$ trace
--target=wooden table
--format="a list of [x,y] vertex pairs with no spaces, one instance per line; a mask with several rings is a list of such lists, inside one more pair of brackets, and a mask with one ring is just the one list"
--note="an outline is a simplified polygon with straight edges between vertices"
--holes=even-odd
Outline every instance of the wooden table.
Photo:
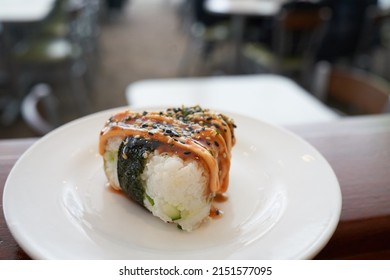
[[383,116],[355,117],[332,123],[325,123],[321,125],[311,125],[288,127],[293,131],[305,139],[320,151],[332,166],[339,181],[343,198],[343,202],[340,221],[335,233],[326,247],[317,255],[316,259],[390,259],[390,119],[390,115]]
[[[316,259],[390,259],[390,121],[390,115],[384,116],[357,117],[319,124],[311,124],[296,126],[289,126],[288,128],[304,138],[319,150],[329,162],[333,168],[339,180],[343,197],[343,204],[340,222],[332,238],[323,250],[317,255]],[[14,163],[23,152],[37,140],[35,139],[23,139],[19,140],[6,140],[0,141],[0,184],[1,202],[5,180]],[[0,211],[0,259],[25,259],[29,258],[17,244],[12,237],[6,225],[2,211]]]

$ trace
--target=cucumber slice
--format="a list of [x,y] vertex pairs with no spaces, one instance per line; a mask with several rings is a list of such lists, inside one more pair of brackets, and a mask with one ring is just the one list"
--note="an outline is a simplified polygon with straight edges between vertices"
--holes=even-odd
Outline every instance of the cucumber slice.
[[169,204],[165,204],[162,208],[163,212],[173,220],[171,221],[173,221],[177,220],[181,218],[181,211],[179,210],[175,207]]
[[145,196],[148,201],[152,207],[153,205],[154,207],[154,201],[149,195],[145,193]]

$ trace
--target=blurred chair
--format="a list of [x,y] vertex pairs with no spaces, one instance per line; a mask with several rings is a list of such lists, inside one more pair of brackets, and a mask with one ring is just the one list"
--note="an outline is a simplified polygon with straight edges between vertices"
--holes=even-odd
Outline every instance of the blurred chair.
[[322,101],[342,114],[354,115],[367,114],[373,114],[390,113],[390,83],[380,77],[366,71],[359,69],[344,68],[338,67],[332,67],[328,62],[320,62],[316,68],[315,77],[313,80],[313,88],[312,92]]
[[[183,15],[184,19],[181,23],[187,36],[187,40],[185,50],[179,66],[179,75],[184,76],[189,76],[193,70],[190,68],[198,65],[200,61],[203,65],[211,62],[211,56],[217,47],[228,41],[230,34],[230,18],[227,16],[215,15],[207,12],[204,7],[205,0],[188,0],[183,4],[185,5]],[[194,72],[199,72],[199,67],[194,67],[197,68]]]
[[[367,8],[364,21],[362,25],[362,29],[359,36],[355,51],[353,55],[353,64],[357,67],[377,72],[381,72],[382,75],[390,78],[390,32],[390,10],[382,10],[376,6]],[[382,71],[377,71],[378,65],[376,64],[383,64]],[[378,53],[380,53],[380,59],[385,59],[382,62],[378,61]]]
[[[345,0],[322,0],[322,4],[326,6],[333,12],[323,39],[323,43],[318,48],[316,56],[318,61],[328,61],[334,63],[350,65],[353,61],[354,56],[359,46],[359,39],[362,34],[362,30],[366,29],[369,12],[372,8],[377,6],[377,0],[361,0],[357,1]],[[372,40],[374,33],[365,35],[370,35],[369,44],[372,44]],[[368,45],[368,41],[364,43]]]
[[71,0],[68,6],[68,10],[71,15],[70,26],[70,32],[72,40],[77,42],[82,47],[84,58],[88,66],[87,76],[90,87],[93,83],[93,78],[99,65],[100,59],[100,41],[99,41],[101,32],[100,27],[100,20],[102,15],[103,1],[99,0]]
[[13,63],[18,77],[18,89],[19,95],[23,98],[25,94],[32,85],[44,82],[52,85],[56,84],[60,81],[67,87],[74,103],[70,108],[77,107],[80,115],[88,114],[89,110],[90,102],[87,92],[87,87],[85,79],[85,75],[88,67],[83,55],[84,50],[78,39],[73,36],[70,21],[68,6],[68,1],[64,0],[57,0],[54,8],[46,20],[43,21],[38,29],[28,37],[23,39],[15,45],[12,56]]
[[29,127],[30,127],[39,135],[43,135],[49,132],[55,128],[60,124],[60,120],[58,112],[58,100],[53,96],[51,88],[46,84],[36,84],[24,99],[22,103],[21,109],[21,113],[23,118]]
[[279,13],[275,18],[273,24],[271,38],[271,42],[248,42],[244,47],[243,54],[246,59],[247,63],[255,65],[255,70],[276,73],[286,75],[295,78],[294,75],[298,75],[298,80],[304,85],[308,83],[310,71],[314,63],[315,53],[316,49],[320,43],[325,31],[327,23],[331,17],[331,13],[329,9],[310,3],[304,3],[299,5],[284,5]]

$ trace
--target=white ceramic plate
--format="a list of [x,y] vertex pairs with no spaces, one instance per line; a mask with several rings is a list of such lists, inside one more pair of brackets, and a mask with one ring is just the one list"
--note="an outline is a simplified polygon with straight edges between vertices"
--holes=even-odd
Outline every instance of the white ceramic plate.
[[109,110],[74,121],[48,134],[32,146],[16,163],[7,180],[4,192],[3,205],[7,224],[18,243],[32,258],[41,259],[304,259],[311,258],[323,248],[333,233],[338,222],[341,209],[341,196],[337,179],[325,159],[311,146],[299,138],[283,129],[243,116],[227,113],[233,117],[238,127],[236,131],[237,143],[234,148],[227,201],[217,206],[225,212],[223,218],[211,221],[191,233],[178,230],[175,225],[166,224],[120,194],[113,192],[107,187],[102,165],[103,161],[97,150],[100,129],[114,110]]

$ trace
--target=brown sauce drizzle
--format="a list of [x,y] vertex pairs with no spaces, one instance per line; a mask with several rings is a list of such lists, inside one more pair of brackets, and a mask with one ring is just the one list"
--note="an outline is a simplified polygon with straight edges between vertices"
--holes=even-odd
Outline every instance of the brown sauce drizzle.
[[227,194],[225,193],[219,193],[214,197],[214,201],[217,202],[226,202],[229,198]]
[[[200,161],[209,172],[210,179],[209,186],[209,190],[213,192],[222,193],[226,191],[229,183],[229,171],[230,165],[231,149],[235,142],[233,121],[221,114],[216,114],[210,111],[202,109],[196,106],[194,107],[170,108],[163,112],[146,112],[141,113],[126,111],[120,112],[112,116],[106,123],[100,134],[99,152],[103,155],[108,139],[112,137],[141,137],[147,140],[153,140],[164,144],[157,147],[160,153],[173,153],[184,159],[192,158]],[[214,201],[219,202],[227,201],[227,197],[217,196]]]
[[107,184],[106,187],[107,191],[114,194],[124,196],[126,196],[124,192],[121,190],[116,189],[114,188],[109,184]]
[[223,214],[223,211],[222,211],[214,206],[211,206],[209,216],[213,219],[217,219],[222,218]]

